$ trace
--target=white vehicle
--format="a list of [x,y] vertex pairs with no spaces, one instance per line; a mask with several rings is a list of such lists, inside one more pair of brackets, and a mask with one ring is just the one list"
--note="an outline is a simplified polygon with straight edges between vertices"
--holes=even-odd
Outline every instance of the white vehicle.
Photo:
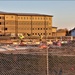
[[8,51],[4,48],[0,47],[0,52],[4,51]]
[[22,50],[29,49],[29,47],[23,46],[16,46],[15,49],[18,50]]
[[3,46],[1,47],[7,50],[17,50],[15,48],[9,45],[5,46]]
[[31,49],[37,49],[38,47],[39,46],[32,45],[29,45],[25,46],[16,46],[15,48],[16,50],[20,50]]

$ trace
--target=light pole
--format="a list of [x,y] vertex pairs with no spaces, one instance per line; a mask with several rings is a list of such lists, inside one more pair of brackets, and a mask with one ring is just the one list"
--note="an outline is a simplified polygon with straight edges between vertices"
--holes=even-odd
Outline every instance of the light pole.
[[47,59],[46,57],[47,61],[47,75],[49,75],[49,63],[48,52],[48,45],[47,48]]
[[15,35],[17,39],[18,37],[18,15],[15,15]]
[[31,17],[31,37],[32,35],[32,15]]
[[4,17],[4,29],[3,27],[4,31],[4,37],[5,35],[5,14]]
[[31,22],[30,26],[31,24],[30,35],[30,40],[31,42],[32,34],[32,15],[31,18]]
[[[47,57],[46,55],[47,59],[46,57],[47,61],[47,75],[49,75],[49,60],[48,55],[49,57],[48,52],[48,45],[47,48]],[[47,36],[46,25],[46,17],[44,15],[44,20],[45,32],[45,41],[47,45],[47,40],[46,42]]]

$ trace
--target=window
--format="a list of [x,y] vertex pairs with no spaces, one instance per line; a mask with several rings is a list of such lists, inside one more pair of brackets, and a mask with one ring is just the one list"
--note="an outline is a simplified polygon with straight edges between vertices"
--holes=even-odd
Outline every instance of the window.
[[17,18],[20,19],[20,17]]
[[34,28],[31,29],[34,30]]
[[27,18],[28,20],[28,17]]
[[4,28],[4,30],[7,30],[7,28]]
[[48,19],[51,20],[51,18]]
[[44,28],[43,28],[44,30],[46,29]]
[[42,34],[45,35],[45,33]]
[[48,29],[51,30],[51,28]]
[[39,31],[39,28],[38,29]]
[[34,34],[37,35],[37,33]]
[[43,19],[46,20],[46,18]]
[[31,18],[30,17],[30,19],[31,19]]
[[51,35],[51,33],[48,34]]
[[10,17],[13,18],[13,16]]
[[25,20],[25,17],[24,18]]
[[39,32],[38,35],[40,35]]
[[45,29],[48,30],[48,28]]
[[1,18],[4,19],[4,17]]
[[36,16],[35,19],[37,19]]
[[33,35],[35,34],[33,33],[32,33]]
[[0,24],[1,26],[1,21]]
[[32,19],[34,19],[33,17]]

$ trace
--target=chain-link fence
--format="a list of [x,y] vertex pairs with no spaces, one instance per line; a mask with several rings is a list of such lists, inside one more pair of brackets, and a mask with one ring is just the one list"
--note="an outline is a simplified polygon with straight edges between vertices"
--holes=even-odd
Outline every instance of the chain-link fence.
[[[42,55],[44,54],[38,55],[24,54],[0,54],[0,75],[47,75],[47,55],[46,54]],[[49,64],[48,68],[49,72],[49,75],[75,75],[75,56],[64,56],[52,55],[50,52],[48,58],[49,59],[48,64]]]

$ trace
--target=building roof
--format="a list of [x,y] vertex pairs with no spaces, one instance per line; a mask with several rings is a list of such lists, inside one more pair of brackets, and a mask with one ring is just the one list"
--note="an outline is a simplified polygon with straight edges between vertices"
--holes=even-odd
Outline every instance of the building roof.
[[70,30],[68,34],[69,35],[71,36],[71,34],[74,30],[75,32],[75,28],[74,28]]
[[56,27],[51,27],[54,28],[58,28]]
[[70,33],[75,30],[75,28],[74,28],[70,30],[69,33]]
[[74,27],[72,30],[69,31],[74,31],[75,29]]
[[66,29],[58,29],[57,32],[65,32],[69,30]]
[[0,14],[7,15],[5,14],[10,15],[14,15],[12,14],[22,16],[24,15],[27,16],[47,16],[54,17],[51,15],[42,14],[32,13],[17,13],[5,12],[0,11]]

